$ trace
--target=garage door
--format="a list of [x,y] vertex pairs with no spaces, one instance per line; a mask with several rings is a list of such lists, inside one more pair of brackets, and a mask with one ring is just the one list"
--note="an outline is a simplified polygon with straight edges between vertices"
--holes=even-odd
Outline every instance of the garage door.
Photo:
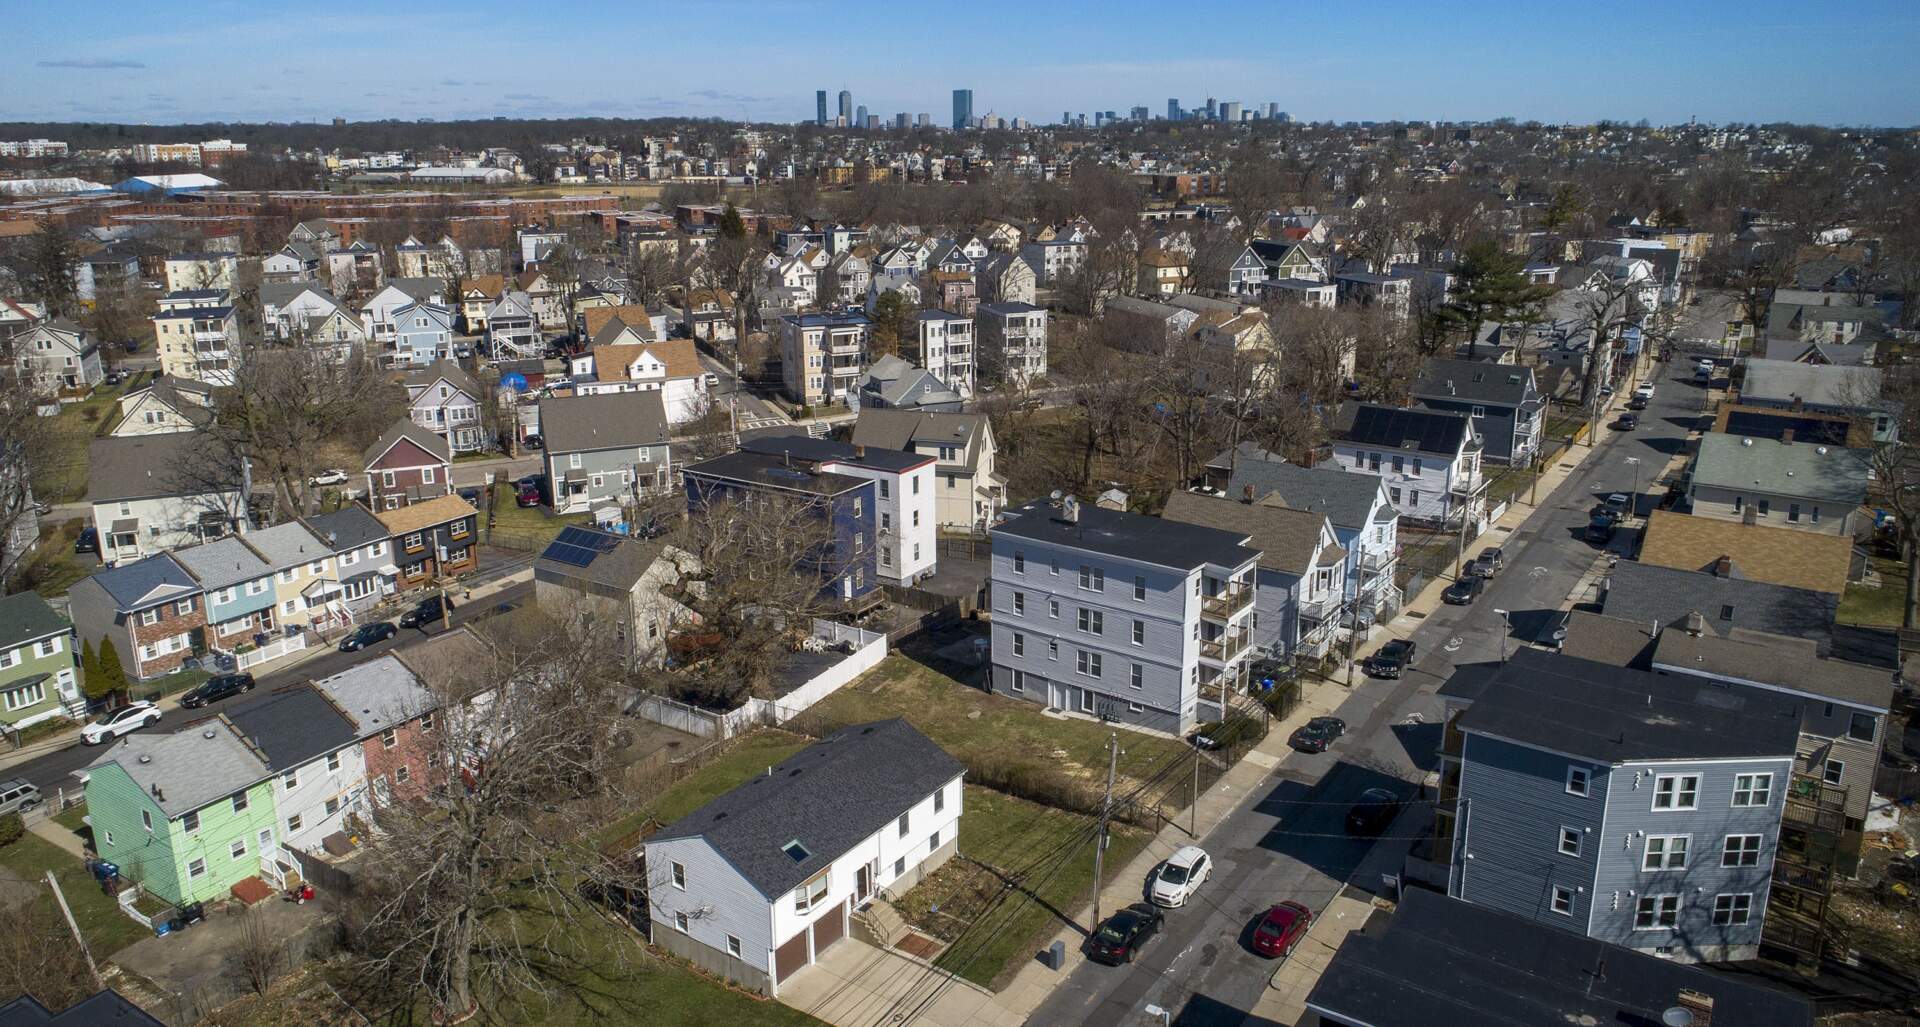
[[816,960],[834,943],[841,939],[845,933],[845,904],[844,900],[814,923],[811,928],[814,940],[813,951]]
[[793,973],[808,963],[808,932],[802,931],[777,948],[774,955],[776,981],[783,981]]

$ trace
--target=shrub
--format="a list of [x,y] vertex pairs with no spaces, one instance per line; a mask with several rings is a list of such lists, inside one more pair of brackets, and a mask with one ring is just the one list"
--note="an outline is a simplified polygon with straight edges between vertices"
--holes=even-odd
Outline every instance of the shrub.
[[25,833],[24,821],[18,812],[0,815],[0,847],[8,846],[19,840]]

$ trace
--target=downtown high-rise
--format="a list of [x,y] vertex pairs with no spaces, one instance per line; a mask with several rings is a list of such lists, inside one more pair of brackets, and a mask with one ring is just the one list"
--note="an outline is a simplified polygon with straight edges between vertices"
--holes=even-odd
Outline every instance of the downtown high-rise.
[[952,128],[956,131],[966,130],[971,124],[973,117],[973,91],[969,89],[954,89],[952,96]]
[[843,89],[838,93],[838,115],[842,125],[850,126],[854,124],[853,119],[854,112],[851,91]]
[[825,89],[816,91],[816,125],[825,126],[828,118],[828,93]]

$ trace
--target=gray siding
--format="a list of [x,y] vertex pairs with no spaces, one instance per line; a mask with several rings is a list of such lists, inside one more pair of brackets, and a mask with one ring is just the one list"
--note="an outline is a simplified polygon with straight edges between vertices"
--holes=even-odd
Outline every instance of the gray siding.
[[1302,579],[1298,576],[1261,567],[1256,573],[1255,614],[1258,623],[1252,633],[1252,644],[1278,654],[1292,654],[1299,638],[1298,605]]
[[[764,990],[772,965],[772,917],[769,901],[702,838],[682,838],[648,845],[646,859],[654,939],[672,950],[713,972]],[[686,868],[686,888],[681,890],[672,884],[671,864],[676,861]],[[738,960],[727,955],[727,935],[740,938],[742,955]],[[682,935],[675,926],[675,912],[690,913],[689,931]]]
[[[1458,898],[1504,910],[1571,932],[1585,934],[1592,900],[1609,782],[1606,767],[1469,733],[1463,742],[1460,793],[1464,806],[1460,819],[1463,839],[1453,893]],[[1569,765],[1583,766],[1593,773],[1587,798],[1567,793],[1566,782]],[[1560,829],[1564,826],[1580,831],[1583,841],[1578,858],[1559,854]],[[1572,915],[1555,914],[1550,907],[1554,887],[1575,889]]]
[[[622,483],[621,473],[637,469],[638,487],[643,490],[654,486],[653,478],[657,471],[667,467],[668,451],[666,446],[647,447],[653,461],[641,464],[636,448],[590,451],[549,453],[547,467],[556,507],[563,509],[581,509],[600,500],[631,501],[635,483]],[[587,487],[584,496],[569,495],[570,483],[585,483]],[[571,467],[571,457],[580,456],[580,468]],[[592,485],[594,474],[603,476],[598,488]]]

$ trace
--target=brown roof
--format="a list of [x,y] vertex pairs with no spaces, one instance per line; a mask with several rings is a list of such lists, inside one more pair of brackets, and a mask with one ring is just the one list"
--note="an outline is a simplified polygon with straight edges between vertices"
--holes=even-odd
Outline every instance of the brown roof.
[[463,518],[476,516],[476,509],[457,495],[448,495],[409,505],[396,510],[376,512],[376,516],[389,531],[396,535],[405,534]]
[[1845,591],[1851,560],[1852,543],[1849,537],[1728,521],[1657,510],[1651,515],[1641,543],[1640,562],[1673,569],[1712,572],[1722,556],[1732,561],[1727,576],[1766,583],[1835,594]]
[[1183,267],[1189,265],[1189,258],[1158,248],[1152,248],[1142,253],[1139,258],[1140,264],[1156,267]]
[[465,698],[474,693],[477,686],[483,688],[497,684],[495,669],[500,657],[492,646],[465,625],[411,644],[404,650],[395,650],[393,655],[419,678],[432,693],[443,697]]
[[692,291],[688,301],[691,306],[699,306],[711,303],[723,310],[732,310],[734,303],[732,295],[728,290],[720,288],[700,288]]
[[664,363],[668,379],[695,377],[703,373],[697,357],[694,341],[688,338],[679,338],[646,344],[599,345],[592,348],[596,378],[600,381],[628,381],[628,367],[644,352],[649,351]]
[[652,323],[646,307],[640,303],[587,309],[582,313],[587,338],[597,337],[602,329],[611,322],[618,320],[627,325],[643,336],[650,336],[652,332]]
[[1301,576],[1326,561],[1323,555],[1327,549],[1344,556],[1337,544],[1322,546],[1322,535],[1328,524],[1327,515],[1260,503],[1252,504],[1177,490],[1169,496],[1163,515],[1164,519],[1250,535],[1252,546],[1261,551],[1259,566]]
[[485,274],[472,276],[464,280],[461,285],[463,292],[478,290],[489,297],[498,297],[505,289],[505,276],[497,274]]
[[1616,666],[1646,669],[1656,642],[1653,621],[1634,621],[1583,610],[1572,610],[1569,615],[1567,634],[1561,649],[1562,655]]

